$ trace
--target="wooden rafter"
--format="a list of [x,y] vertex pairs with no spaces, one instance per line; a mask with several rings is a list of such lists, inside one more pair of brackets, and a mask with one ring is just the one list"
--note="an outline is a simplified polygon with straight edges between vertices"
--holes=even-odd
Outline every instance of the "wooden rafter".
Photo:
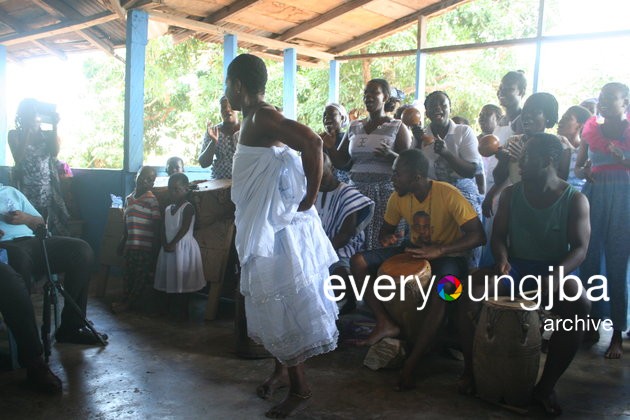
[[61,20],[63,20],[65,17],[62,12],[61,12],[56,8],[45,1],[43,0],[31,0],[32,2],[33,3],[45,11],[50,15]]
[[92,16],[86,17],[82,19],[69,21],[47,26],[36,30],[28,31],[24,33],[16,35],[12,35],[0,38],[0,44],[9,46],[40,39],[76,31],[102,24],[117,19],[117,16],[108,11]]
[[[56,0],[33,0],[36,4],[53,16],[63,21],[70,19],[81,19],[83,16],[76,10],[62,1]],[[102,39],[96,31],[89,29],[83,29],[76,32],[79,36],[86,40],[89,44],[115,58],[124,62],[122,58],[115,54],[113,45],[109,41]]]
[[109,2],[113,10],[119,17],[122,21],[126,21],[126,12],[124,8],[120,4],[119,0],[109,0]]
[[421,15],[427,16],[454,6],[460,3],[466,2],[471,0],[443,0],[392,22],[388,24],[357,37],[350,41],[341,44],[327,51],[336,55],[343,54],[359,48],[391,34],[415,23]]
[[[16,32],[24,32],[29,30],[29,26],[22,21],[3,12],[0,16],[0,20]],[[33,40],[32,43],[47,53],[55,56],[63,60],[68,59],[64,52],[48,45],[42,41]]]
[[115,53],[113,45],[97,37],[89,36],[91,35],[86,34],[86,31],[77,31],[76,33],[96,48],[104,52],[123,63],[125,63],[124,59]]
[[302,33],[321,25],[327,22],[353,10],[373,1],[375,0],[352,0],[328,11],[310,20],[304,22],[290,29],[273,38],[280,40],[285,41],[295,37]]
[[228,29],[223,27],[178,16],[166,13],[154,11],[150,11],[149,15],[151,19],[198,32],[221,36],[228,34],[236,35],[240,41],[263,46],[271,49],[282,50],[289,48],[295,48],[298,54],[325,60],[332,60],[334,56],[329,53],[302,46],[247,33]]
[[121,6],[123,6],[126,10],[135,9],[133,8],[150,9],[163,5],[163,0],[130,0],[125,2],[121,2]]
[[244,11],[259,2],[261,0],[240,0],[228,5],[209,15],[203,19],[203,22],[210,23],[216,23],[220,21]]

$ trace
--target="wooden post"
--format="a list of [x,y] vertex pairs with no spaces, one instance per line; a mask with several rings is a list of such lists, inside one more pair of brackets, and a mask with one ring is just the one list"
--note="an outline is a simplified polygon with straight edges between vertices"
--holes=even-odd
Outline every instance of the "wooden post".
[[284,67],[283,90],[283,113],[286,118],[297,120],[297,94],[296,89],[297,67],[297,51],[293,48],[288,48],[284,50]]
[[237,55],[237,39],[236,35],[226,34],[224,37],[224,41],[223,45],[224,49],[223,72],[223,81],[224,85],[227,77],[227,70],[229,65],[232,61]]
[[426,64],[427,54],[422,52],[421,49],[425,48],[426,43],[427,20],[426,16],[421,16],[418,18],[417,39],[416,64],[416,75],[415,84],[416,82],[415,99],[418,100],[423,101],[425,96],[426,82]]
[[7,56],[6,47],[0,44],[0,92],[3,92],[0,95],[0,165],[6,165],[6,159],[7,137],[8,133],[7,110],[6,94],[7,90],[6,76]]
[[126,31],[126,58],[125,91],[124,136],[124,171],[135,172],[139,170],[143,162],[143,153],[144,85],[145,53],[148,31],[148,14],[142,10],[133,9],[128,12]]
[[339,103],[339,81],[340,65],[339,61],[335,60],[331,60],[329,63],[329,83],[328,102],[332,102]]

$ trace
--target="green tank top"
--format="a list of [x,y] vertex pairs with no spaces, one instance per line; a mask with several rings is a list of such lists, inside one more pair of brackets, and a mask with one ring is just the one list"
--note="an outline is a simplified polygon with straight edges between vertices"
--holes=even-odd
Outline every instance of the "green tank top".
[[565,257],[569,250],[569,244],[567,230],[569,207],[576,190],[569,185],[558,200],[549,207],[542,209],[533,208],[525,197],[522,182],[514,184],[511,199],[509,226],[509,240],[508,253],[510,257],[528,260],[541,261],[559,261]]

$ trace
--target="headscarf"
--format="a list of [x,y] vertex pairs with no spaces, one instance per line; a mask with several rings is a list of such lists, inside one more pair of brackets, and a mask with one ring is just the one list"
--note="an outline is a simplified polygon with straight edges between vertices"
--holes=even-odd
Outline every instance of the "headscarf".
[[341,117],[341,127],[342,129],[347,127],[349,123],[349,117],[348,113],[343,105],[337,103],[331,102],[327,104],[326,103],[325,109],[328,107],[332,107],[338,110],[339,113]]

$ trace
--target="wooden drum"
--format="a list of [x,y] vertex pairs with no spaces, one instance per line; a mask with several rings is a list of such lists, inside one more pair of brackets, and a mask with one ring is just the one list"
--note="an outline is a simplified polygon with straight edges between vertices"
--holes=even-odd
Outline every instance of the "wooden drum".
[[479,396],[487,400],[514,406],[527,406],[531,399],[539,370],[541,340],[539,315],[536,311],[526,310],[521,307],[521,302],[527,301],[517,299],[512,302],[509,297],[499,297],[499,300],[488,300],[484,304],[474,338],[473,353],[473,365],[476,388]]
[[422,295],[418,284],[415,280],[406,282],[404,293],[404,300],[402,300],[400,285],[402,279],[408,276],[417,276],[423,289],[427,292],[430,285],[431,277],[431,266],[427,260],[414,258],[409,254],[403,253],[394,256],[385,261],[380,267],[378,271],[378,275],[387,275],[393,278],[397,286],[394,298],[388,302],[383,302],[384,307],[388,313],[401,329],[402,336],[408,339],[413,337],[417,337],[419,333],[419,321],[423,316],[423,312],[417,309],[422,302]]

